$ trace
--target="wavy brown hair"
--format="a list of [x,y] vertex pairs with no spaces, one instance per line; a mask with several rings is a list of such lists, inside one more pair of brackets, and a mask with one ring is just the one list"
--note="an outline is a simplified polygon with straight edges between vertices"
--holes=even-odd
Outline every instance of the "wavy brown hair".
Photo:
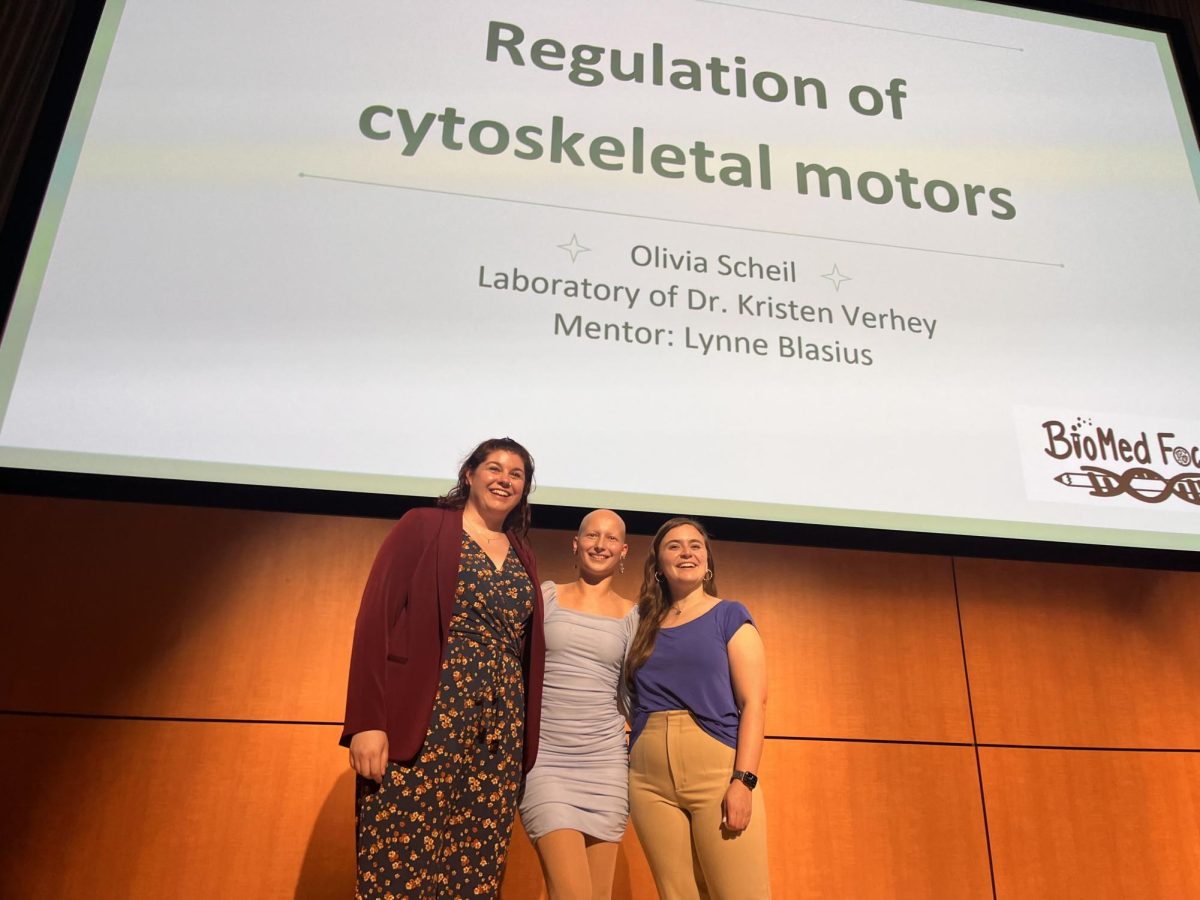
[[515,532],[522,541],[526,540],[531,519],[528,498],[534,484],[534,461],[528,450],[516,441],[508,437],[487,439],[475,447],[461,464],[456,485],[436,501],[439,507],[460,510],[464,508],[469,497],[470,487],[467,476],[475,471],[493,452],[504,451],[516,454],[522,458],[525,469],[525,479],[522,495],[516,507],[507,515],[503,525],[504,530]]
[[644,566],[643,578],[638,597],[639,625],[630,646],[625,665],[625,678],[627,686],[632,690],[634,677],[636,673],[652,654],[661,625],[671,608],[671,598],[658,564],[659,549],[667,533],[681,525],[692,525],[704,539],[708,570],[714,574],[704,582],[704,591],[712,596],[718,596],[715,579],[715,561],[713,556],[710,536],[703,524],[689,517],[675,517],[665,522],[656,532]]

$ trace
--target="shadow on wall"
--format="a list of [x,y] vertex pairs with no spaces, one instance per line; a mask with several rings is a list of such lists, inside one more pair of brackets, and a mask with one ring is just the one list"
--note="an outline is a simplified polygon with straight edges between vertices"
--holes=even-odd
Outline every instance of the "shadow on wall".
[[612,897],[616,900],[633,900],[633,892],[630,861],[624,841],[619,849],[615,872]]
[[355,774],[349,769],[337,779],[321,807],[307,845],[295,893],[296,900],[324,900],[335,897],[348,897],[352,895],[356,879],[354,825]]
[[[240,557],[239,545],[247,530],[262,527],[257,519],[217,511],[12,496],[0,497],[0,518],[11,524],[0,544],[0,661],[0,708],[37,714],[58,713],[111,716],[180,714],[158,681],[150,676],[200,622],[217,614],[227,601],[227,592],[214,588],[214,579]],[[48,747],[24,776],[29,787],[20,807],[34,812],[42,807],[42,794],[54,787],[49,775],[69,763],[73,747]],[[30,826],[28,816],[16,822],[0,847],[0,873],[25,864],[10,855]]]
[[0,662],[0,706],[7,709],[76,714],[186,716],[194,711],[181,708],[175,695],[179,686],[148,679],[164,661],[171,661],[205,623],[222,614],[226,605],[238,599],[230,586],[247,566],[245,546],[264,525],[263,517],[221,511],[20,497],[0,497],[0,515],[19,524],[0,544],[0,592],[9,599],[0,609],[0,632],[5,634]]

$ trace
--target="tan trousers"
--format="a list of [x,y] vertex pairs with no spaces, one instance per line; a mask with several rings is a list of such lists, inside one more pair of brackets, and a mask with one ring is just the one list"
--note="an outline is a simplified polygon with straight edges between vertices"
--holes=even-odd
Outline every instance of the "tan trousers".
[[770,896],[766,841],[766,819],[761,787],[754,790],[751,820],[747,829],[738,835],[722,828],[722,800],[731,780],[735,751],[703,731],[686,710],[652,713],[631,752],[629,786],[631,815],[662,900],[743,900],[761,900]]

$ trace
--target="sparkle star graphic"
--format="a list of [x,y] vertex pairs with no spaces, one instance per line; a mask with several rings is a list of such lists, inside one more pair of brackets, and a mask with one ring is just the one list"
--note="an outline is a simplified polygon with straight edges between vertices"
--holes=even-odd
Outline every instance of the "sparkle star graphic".
[[570,242],[562,245],[556,245],[561,249],[567,251],[571,256],[572,262],[575,262],[578,255],[584,252],[589,252],[591,248],[586,247],[580,244],[575,234],[572,234]]
[[831,281],[836,291],[840,291],[841,283],[848,280],[853,280],[840,272],[836,263],[833,267],[832,272],[820,276]]

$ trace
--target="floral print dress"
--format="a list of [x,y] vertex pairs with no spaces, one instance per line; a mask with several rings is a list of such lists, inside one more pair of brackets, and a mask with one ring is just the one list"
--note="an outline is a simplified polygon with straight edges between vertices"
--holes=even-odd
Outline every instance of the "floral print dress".
[[429,729],[420,755],[410,766],[389,762],[381,785],[359,777],[357,807],[358,898],[495,898],[499,893],[521,783],[525,708],[521,658],[524,636],[534,604],[533,586],[514,550],[510,549],[499,570],[480,546],[464,531],[454,613]]

